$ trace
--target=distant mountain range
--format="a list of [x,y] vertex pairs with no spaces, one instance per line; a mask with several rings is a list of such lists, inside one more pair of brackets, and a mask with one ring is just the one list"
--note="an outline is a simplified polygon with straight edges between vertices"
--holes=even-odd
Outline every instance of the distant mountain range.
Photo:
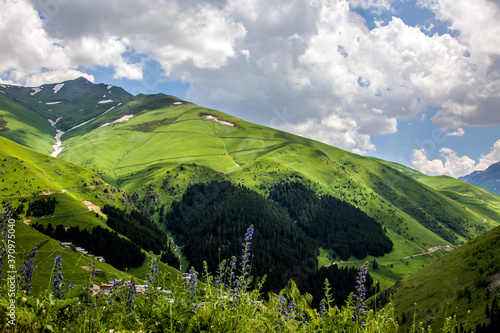
[[460,177],[459,179],[469,183],[487,190],[500,196],[500,161],[489,166],[486,170],[480,171],[475,171],[470,174],[466,176]]
[[[377,223],[393,244],[392,252],[376,258],[384,270],[373,271],[373,277],[385,288],[435,260],[427,256],[416,256],[432,247],[463,244],[500,224],[500,196],[451,177],[430,177],[398,164],[358,155],[319,142],[267,127],[247,122],[224,113],[202,107],[176,97],[162,94],[133,96],[119,87],[92,83],[83,78],[35,87],[0,86],[0,136],[4,137],[0,150],[0,159],[12,160],[9,171],[0,175],[4,179],[0,199],[15,206],[46,195],[58,198],[55,215],[32,219],[32,223],[57,226],[80,225],[88,227],[107,224],[96,214],[83,214],[87,207],[81,202],[90,201],[98,206],[113,205],[129,211],[136,208],[165,228],[168,224],[165,219],[174,202],[180,202],[192,185],[223,180],[251,190],[268,200],[271,193],[280,182],[300,182],[316,195],[301,211],[300,221],[311,223],[311,217],[324,215],[321,200],[327,195],[343,202],[362,212]],[[315,242],[319,261],[310,267],[327,265],[339,258],[340,244],[336,239],[340,234],[325,228],[321,232],[322,242]],[[196,195],[189,203],[190,209],[199,210],[208,204],[202,195]],[[357,258],[352,256],[346,265],[355,265],[375,257]],[[287,232],[291,244],[298,239],[296,234]],[[63,185],[62,172],[71,184]],[[97,177],[104,185],[91,184]],[[208,239],[215,239],[219,236],[206,233]],[[217,201],[211,207],[219,207],[225,203]],[[58,151],[57,159],[46,156]],[[354,239],[352,235],[342,235],[347,239]],[[290,209],[281,207],[289,216]],[[20,208],[19,217],[26,218]],[[210,232],[217,233],[218,229],[214,227]],[[64,160],[64,167],[57,167]]]

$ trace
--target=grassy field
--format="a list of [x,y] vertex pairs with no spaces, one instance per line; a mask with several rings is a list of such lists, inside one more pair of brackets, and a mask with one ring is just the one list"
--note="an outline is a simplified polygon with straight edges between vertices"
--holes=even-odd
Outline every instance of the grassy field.
[[[469,317],[469,323],[474,325],[486,322],[486,306],[491,303],[494,297],[500,295],[500,289],[492,287],[498,282],[500,248],[498,244],[500,240],[500,227],[497,227],[474,240],[442,256],[437,260],[423,267],[418,271],[382,293],[387,297],[390,293],[397,310],[396,314],[400,319],[404,316],[407,320],[406,327],[411,323],[415,311],[417,323],[432,324],[438,327],[443,324],[445,316],[456,314],[460,322],[465,321]],[[470,314],[466,313],[470,309]]]

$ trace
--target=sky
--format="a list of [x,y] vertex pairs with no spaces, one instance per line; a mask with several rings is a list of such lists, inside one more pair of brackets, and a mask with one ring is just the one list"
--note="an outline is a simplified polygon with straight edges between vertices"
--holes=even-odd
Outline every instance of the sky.
[[321,141],[354,153],[381,158],[403,164],[430,175],[444,174],[457,177],[481,170],[500,159],[500,0],[167,0],[146,1],[140,0],[0,0],[0,83],[33,86],[83,77],[95,82],[117,85],[134,94],[164,93],[250,121]]

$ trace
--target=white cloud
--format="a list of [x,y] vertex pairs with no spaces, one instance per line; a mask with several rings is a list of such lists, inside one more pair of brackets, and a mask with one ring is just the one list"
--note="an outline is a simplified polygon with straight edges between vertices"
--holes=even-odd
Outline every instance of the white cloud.
[[457,131],[453,132],[447,132],[446,135],[449,136],[456,136],[460,137],[464,135],[465,133],[465,132],[462,128],[458,128]]
[[162,68],[157,76],[183,80],[191,85],[185,98],[203,105],[220,109],[248,120],[274,126],[357,152],[375,151],[370,135],[396,133],[398,121],[421,118],[429,105],[443,107],[431,120],[443,129],[500,124],[500,39],[497,5],[487,1],[420,0],[421,5],[432,9],[440,19],[449,21],[452,29],[460,30],[460,35],[426,35],[417,27],[411,27],[395,16],[387,25],[380,25],[369,31],[363,18],[349,8],[360,7],[373,11],[393,13],[391,0],[265,0],[231,0],[206,2],[194,0],[131,1],[54,1],[0,0],[0,75],[4,81],[35,85],[83,75],[84,69],[100,66],[112,69],[114,78],[142,79],[147,60],[156,60]]
[[500,100],[500,24],[498,18],[500,14],[500,3],[487,0],[470,1],[466,0],[418,0],[421,5],[434,11],[438,19],[449,22],[450,28],[459,31],[456,40],[466,48],[469,61],[473,67],[465,72],[469,76],[464,78],[463,89],[453,91],[448,95],[448,99],[442,102],[443,110],[439,112],[432,119],[434,123],[443,129],[464,126],[486,126],[500,123],[500,116],[498,116],[497,107]]
[[417,149],[413,151],[413,158],[411,162],[413,167],[422,172],[429,175],[448,175],[454,177],[464,176],[464,175],[468,174],[474,170],[476,162],[467,156],[458,156],[456,152],[449,148],[441,148],[439,152],[444,159],[444,162],[440,159],[429,160],[424,149]]
[[437,159],[429,160],[427,155],[424,149],[417,149],[413,150],[412,166],[416,169],[424,173],[432,176],[439,175],[448,175],[454,177],[460,177],[471,173],[477,170],[484,170],[494,163],[500,161],[500,140],[497,140],[488,154],[482,154],[478,162],[477,162],[467,156],[458,156],[456,152],[449,148],[441,148],[439,151],[443,159]]
[[490,165],[499,161],[500,161],[500,140],[497,140],[491,150],[488,154],[482,154],[480,158],[475,170],[484,170],[490,166]]

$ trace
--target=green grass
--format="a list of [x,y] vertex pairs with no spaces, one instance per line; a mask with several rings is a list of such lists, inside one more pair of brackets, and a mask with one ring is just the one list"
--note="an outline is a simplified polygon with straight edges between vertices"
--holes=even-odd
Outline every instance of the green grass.
[[[497,244],[500,240],[500,226],[485,234],[423,267],[417,272],[404,279],[394,286],[383,292],[386,296],[390,294],[397,309],[396,314],[401,318],[404,312],[406,318],[413,317],[413,309],[416,302],[416,316],[417,322],[421,321],[425,324],[431,323],[438,326],[442,324],[446,315],[456,314],[461,322],[467,317],[467,310],[470,310],[471,325],[486,323],[485,308],[486,304],[491,302],[492,298],[500,293],[498,288],[494,291],[486,292],[492,282],[492,276],[500,270],[498,259],[500,255],[500,248]],[[409,323],[405,323],[408,328]]]
[[[49,242],[42,246],[37,255],[34,263],[36,274],[33,280],[33,293],[38,294],[42,291],[50,288],[51,275],[56,255],[61,255],[63,266],[63,272],[64,280],[68,285],[73,283],[80,284],[89,281],[90,274],[80,266],[91,266],[93,259],[87,256],[62,248],[59,244],[59,242],[49,238],[44,235],[32,229],[21,221],[17,221],[15,229],[16,231],[16,266],[18,270],[22,267],[25,257],[36,245],[48,238]],[[103,270],[103,275],[98,277],[98,283],[105,282],[112,278],[125,279],[130,278],[130,275],[120,271],[107,264],[100,263],[96,263],[96,268]]]
[[6,123],[5,125],[8,130],[1,131],[0,135],[27,147],[31,148],[43,153],[48,154],[53,150],[51,145],[55,143],[54,137],[55,131],[50,125],[46,118],[41,115],[7,98],[2,94],[0,94],[0,115]]

